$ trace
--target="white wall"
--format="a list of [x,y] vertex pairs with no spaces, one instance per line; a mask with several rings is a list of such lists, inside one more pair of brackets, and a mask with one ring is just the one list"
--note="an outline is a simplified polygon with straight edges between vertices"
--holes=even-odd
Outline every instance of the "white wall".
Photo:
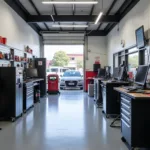
[[98,55],[100,58],[100,62],[102,67],[106,66],[107,64],[107,46],[106,37],[93,36],[89,36],[87,40],[87,44],[88,43],[85,50],[86,51],[85,54],[85,70],[88,71],[93,71],[93,65],[95,61],[95,59]]
[[113,53],[119,51],[123,49],[121,46],[121,40],[125,40],[125,47],[128,47],[133,45],[136,44],[135,30],[141,26],[144,25],[144,26],[146,33],[148,33],[148,37],[150,37],[150,32],[147,32],[150,28],[150,0],[141,0],[127,15],[123,18],[119,24],[119,31],[117,30],[118,28],[118,26],[117,26],[111,31],[107,37],[107,41],[108,57],[108,65],[112,66],[113,68]]
[[34,55],[39,56],[40,56],[40,48],[39,37],[37,33],[19,16],[18,15],[15,11],[10,8],[4,1],[0,1],[0,36],[6,37],[8,42],[7,41],[7,45],[8,45],[21,50],[24,50],[24,46],[28,46],[27,45],[34,50]]

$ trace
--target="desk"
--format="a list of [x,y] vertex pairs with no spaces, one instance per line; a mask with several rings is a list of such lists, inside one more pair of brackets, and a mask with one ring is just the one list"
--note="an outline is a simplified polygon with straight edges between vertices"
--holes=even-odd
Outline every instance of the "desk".
[[122,138],[123,142],[126,142],[133,150],[135,147],[140,148],[150,148],[150,141],[149,143],[150,135],[150,95],[146,94],[136,93],[127,93],[125,89],[121,88],[115,88],[113,89],[120,93],[121,112],[121,126]]
[[35,89],[39,89],[40,91],[40,82],[44,80],[45,79],[39,78],[35,78],[37,79],[27,79],[27,80],[22,83],[24,83],[23,86],[23,111],[26,112],[29,108],[33,107],[34,103],[37,102],[35,98]]
[[102,90],[103,106],[103,111],[102,111],[106,116],[106,118],[108,118],[112,115],[119,115],[120,113],[120,103],[118,101],[118,92],[114,90],[114,87],[118,87],[123,85],[126,86],[130,84],[127,82],[121,81],[117,82],[116,80],[116,82],[106,81],[100,81],[103,83],[101,84]]

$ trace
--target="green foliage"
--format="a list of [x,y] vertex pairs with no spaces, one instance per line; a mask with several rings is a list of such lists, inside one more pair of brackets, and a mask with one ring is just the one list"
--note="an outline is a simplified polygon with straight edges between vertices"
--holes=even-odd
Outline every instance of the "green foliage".
[[135,68],[138,67],[138,55],[134,54],[134,56],[132,53],[130,56],[129,54],[128,60],[128,64],[129,64],[131,68]]
[[59,66],[63,67],[67,65],[68,65],[69,59],[69,58],[65,52],[63,51],[59,51],[55,53],[53,58],[52,61],[52,66]]
[[79,60],[77,60],[77,68],[83,68],[83,61]]

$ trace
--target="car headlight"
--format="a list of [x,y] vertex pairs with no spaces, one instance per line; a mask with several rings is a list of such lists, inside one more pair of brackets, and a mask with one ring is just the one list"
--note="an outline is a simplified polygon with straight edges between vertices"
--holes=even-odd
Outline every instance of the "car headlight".
[[66,81],[62,79],[61,82],[65,82]]
[[82,82],[84,80],[78,80],[78,82]]

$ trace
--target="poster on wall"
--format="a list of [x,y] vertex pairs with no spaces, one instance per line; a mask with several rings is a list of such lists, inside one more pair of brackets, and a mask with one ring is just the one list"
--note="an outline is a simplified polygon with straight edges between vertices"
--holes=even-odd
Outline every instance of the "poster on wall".
[[95,59],[95,64],[100,64],[100,56],[96,56]]

